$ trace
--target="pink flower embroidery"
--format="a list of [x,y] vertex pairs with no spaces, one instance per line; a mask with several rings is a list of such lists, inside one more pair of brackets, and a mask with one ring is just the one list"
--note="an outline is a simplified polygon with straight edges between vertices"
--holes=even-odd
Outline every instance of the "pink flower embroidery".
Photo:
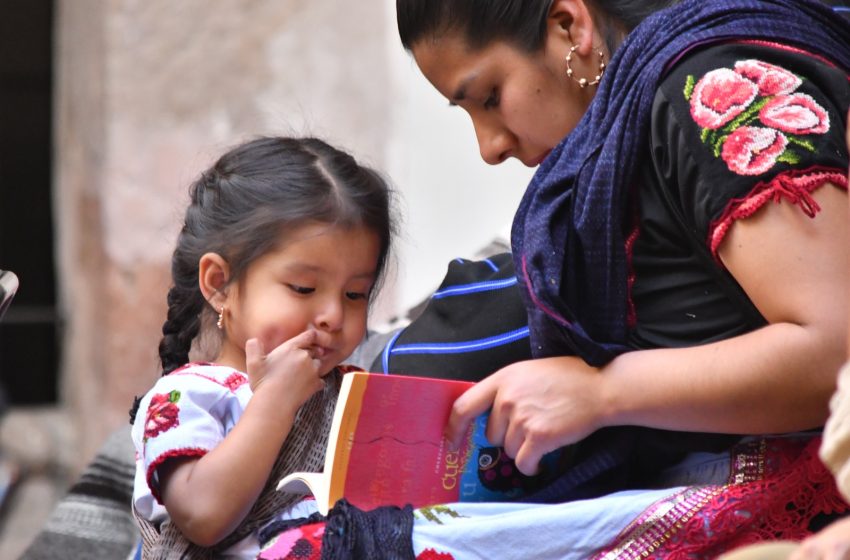
[[775,163],[778,157],[783,153],[788,142],[787,138],[780,132],[773,129],[747,126],[741,126],[726,138],[722,148],[721,156],[731,171],[743,175],[757,175],[768,171]]
[[692,118],[702,127],[712,130],[720,128],[740,114],[752,103],[758,93],[758,88],[753,82],[728,68],[720,68],[706,73],[695,86],[690,101]]
[[234,392],[241,386],[247,382],[247,380],[244,375],[234,372],[224,380],[224,385]]
[[144,439],[146,440],[179,425],[179,409],[176,404],[180,398],[180,392],[175,390],[168,393],[155,394],[152,398],[148,409],[145,424]]
[[735,62],[735,71],[758,85],[759,94],[763,96],[770,96],[791,93],[802,84],[802,80],[794,74],[780,67],[758,60],[751,59]]
[[766,125],[791,134],[823,134],[829,130],[830,124],[828,113],[811,96],[801,93],[790,95],[784,95],[773,98],[760,110],[759,119]]

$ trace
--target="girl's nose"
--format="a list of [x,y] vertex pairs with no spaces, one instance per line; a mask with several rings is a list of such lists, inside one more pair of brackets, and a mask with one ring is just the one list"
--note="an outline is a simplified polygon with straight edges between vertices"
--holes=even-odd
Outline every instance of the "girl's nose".
[[512,134],[505,128],[494,124],[480,123],[475,123],[475,130],[481,156],[484,161],[491,165],[497,165],[509,158],[515,143]]
[[328,298],[328,300],[324,301],[317,314],[316,319],[316,325],[319,329],[332,332],[341,329],[344,316],[344,307],[341,301],[334,298]]

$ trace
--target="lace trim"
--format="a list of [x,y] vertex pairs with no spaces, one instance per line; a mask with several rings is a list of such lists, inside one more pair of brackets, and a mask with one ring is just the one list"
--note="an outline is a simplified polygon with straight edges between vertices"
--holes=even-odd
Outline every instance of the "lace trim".
[[812,218],[820,211],[820,207],[811,195],[813,191],[827,183],[831,183],[844,189],[848,188],[847,177],[844,172],[830,169],[814,168],[800,171],[794,170],[783,173],[766,182],[760,182],[745,197],[733,199],[729,202],[720,217],[710,224],[708,243],[712,255],[719,265],[723,266],[718,255],[719,247],[734,222],[751,216],[770,201],[779,202],[784,199],[800,207],[805,214]]
[[779,538],[800,540],[810,533],[809,524],[816,516],[843,514],[850,509],[840,496],[831,475],[816,457],[821,438],[803,441],[777,438],[769,440],[762,439],[740,446],[733,451],[728,485],[692,487],[655,503],[618,535],[611,545],[596,555],[594,560],[630,560],[642,558],[712,558],[723,552],[744,544]]

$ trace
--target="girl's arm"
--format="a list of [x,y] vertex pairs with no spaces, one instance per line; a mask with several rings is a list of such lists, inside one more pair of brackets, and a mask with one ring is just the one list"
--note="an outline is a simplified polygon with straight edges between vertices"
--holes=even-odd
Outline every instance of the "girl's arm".
[[247,369],[255,392],[240,419],[219,445],[199,459],[179,459],[166,462],[158,471],[163,502],[173,522],[190,541],[205,547],[214,545],[234,530],[249,512],[267,481],[282,446],[290,430],[299,407],[313,394],[323,387],[317,362],[310,355],[309,346],[315,343],[318,333],[309,331],[292,338],[265,357],[256,340],[247,341],[246,348]]
[[796,431],[822,425],[828,413],[828,400],[835,387],[835,375],[843,359],[847,330],[848,303],[847,286],[850,281],[850,232],[846,216],[847,200],[845,191],[826,184],[812,194],[822,209],[813,220],[788,203],[768,204],[753,216],[735,223],[721,247],[720,257],[770,324],[762,329],[723,341],[689,348],[646,350],[623,354],[601,369],[592,368],[576,357],[561,357],[523,362],[508,366],[472,388],[456,402],[446,435],[456,443],[472,418],[492,407],[487,436],[495,443],[502,443],[524,473],[534,472],[542,454],[578,440],[607,425],[638,425],[677,430],[735,433],[766,433]]

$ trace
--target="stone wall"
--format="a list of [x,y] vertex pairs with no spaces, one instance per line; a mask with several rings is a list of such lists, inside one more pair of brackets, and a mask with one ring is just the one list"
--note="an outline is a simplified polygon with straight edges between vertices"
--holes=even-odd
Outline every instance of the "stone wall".
[[[133,396],[144,392],[158,376],[156,347],[165,310],[169,259],[190,180],[227,146],[261,133],[316,133],[332,139],[380,168],[383,164],[381,139],[387,126],[384,93],[373,84],[386,82],[385,41],[387,8],[377,1],[357,2],[357,9],[339,13],[340,3],[303,0],[210,1],[206,0],[59,0],[57,7],[56,175],[55,186],[61,309],[66,320],[62,394],[79,428],[81,459],[89,456],[109,431],[125,420]],[[358,56],[340,56],[355,49]]]
[[231,145],[257,134],[315,134],[348,149],[360,160],[388,173],[403,189],[404,236],[401,240],[396,280],[386,290],[375,317],[385,317],[420,298],[438,284],[451,257],[469,255],[508,222],[528,174],[487,170],[478,160],[474,134],[463,112],[447,110],[446,102],[430,88],[397,42],[392,0],[56,0],[55,202],[60,310],[64,319],[62,397],[79,435],[79,457],[82,464],[109,432],[125,421],[132,397],[147,390],[159,374],[157,348],[169,281],[169,259],[191,181],[210,161]]

